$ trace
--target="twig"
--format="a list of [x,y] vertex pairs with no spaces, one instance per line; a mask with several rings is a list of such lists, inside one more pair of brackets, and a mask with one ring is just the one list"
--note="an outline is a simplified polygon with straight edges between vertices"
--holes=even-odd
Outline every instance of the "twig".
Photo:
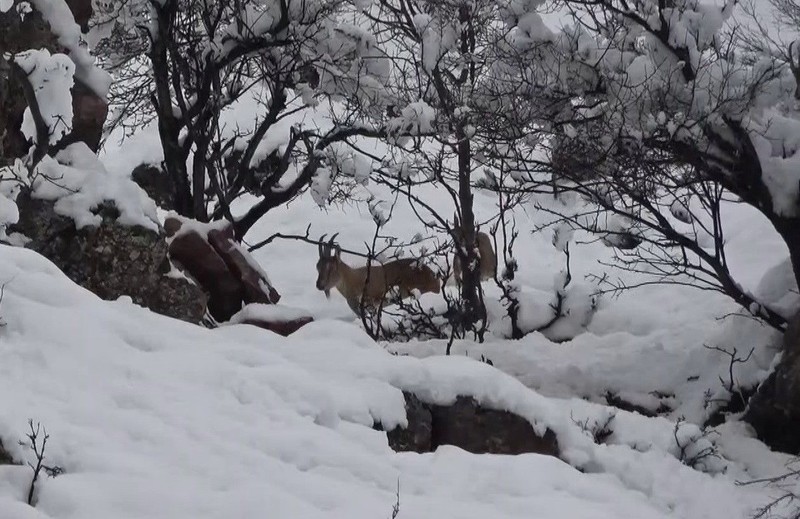
[[745,398],[734,377],[734,368],[735,364],[748,362],[754,353],[755,347],[751,348],[746,357],[741,357],[737,356],[738,352],[737,348],[733,348],[732,352],[718,346],[710,346],[704,343],[703,347],[709,350],[717,351],[729,357],[729,361],[728,372],[729,378],[727,382],[721,377],[723,376],[718,377],[723,387],[729,394],[739,396],[742,406],[746,404]]
[[[318,239],[314,239],[310,237],[311,224],[308,224],[304,235],[275,233],[262,241],[248,247],[248,252],[251,252],[272,243],[276,239],[286,239],[306,242],[307,243],[318,245],[325,244]],[[352,255],[367,258],[369,258],[369,255],[360,252],[347,249],[340,247],[342,251]]]
[[36,485],[42,470],[50,477],[56,477],[64,472],[62,468],[58,466],[49,466],[44,464],[46,444],[49,438],[45,428],[37,422],[35,426],[31,418],[28,422],[30,431],[26,436],[28,440],[27,444],[23,441],[19,442],[21,446],[27,447],[31,449],[35,455],[36,461],[35,465],[28,461],[28,466],[33,470],[33,474],[28,493],[27,500],[29,505],[34,506],[34,497]]
[[398,517],[400,509],[400,482],[398,477],[396,496],[396,500],[392,508],[391,519],[395,519]]

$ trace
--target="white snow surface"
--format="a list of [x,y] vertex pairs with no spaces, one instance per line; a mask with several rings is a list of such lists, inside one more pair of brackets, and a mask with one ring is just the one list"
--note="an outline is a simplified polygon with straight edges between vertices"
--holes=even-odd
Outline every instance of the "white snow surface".
[[103,217],[93,212],[104,202],[111,201],[120,214],[118,221],[124,225],[137,225],[156,231],[159,225],[155,204],[139,186],[131,180],[129,173],[121,175],[110,172],[84,142],[78,142],[70,145],[53,157],[45,156],[36,169],[36,174],[31,180],[34,197],[55,201],[54,208],[57,213],[72,218],[75,222],[77,228],[100,224]]
[[[735,483],[783,474],[790,457],[769,451],[735,415],[703,434],[700,427],[728,396],[719,380],[728,376],[729,357],[714,347],[751,357],[733,371],[738,386],[753,387],[766,377],[776,357],[779,334],[742,315],[738,307],[720,295],[679,286],[647,286],[614,298],[601,298],[593,315],[586,306],[593,287],[585,276],[606,273],[613,250],[584,233],[566,233],[554,241],[552,231],[530,233],[549,219],[531,203],[515,212],[521,233],[515,247],[520,269],[515,279],[526,325],[545,322],[564,268],[564,246],[570,244],[572,281],[566,292],[575,313],[552,334],[531,333],[520,341],[509,341],[496,286],[484,284],[492,330],[484,344],[456,340],[449,358],[442,340],[377,345],[363,333],[343,298],[335,291],[329,301],[314,285],[317,247],[300,241],[278,240],[252,253],[282,295],[281,306],[249,305],[236,318],[309,314],[316,320],[286,339],[256,327],[234,324],[210,330],[155,315],[124,300],[104,302],[71,283],[50,263],[30,251],[0,246],[0,282],[7,282],[0,308],[0,396],[0,438],[18,460],[32,461],[31,453],[16,443],[25,434],[29,417],[48,428],[47,462],[64,467],[65,475],[39,481],[36,509],[25,504],[30,468],[0,466],[0,518],[279,518],[389,518],[399,483],[400,518],[746,518],[784,491],[759,485],[740,486]],[[447,404],[458,395],[472,395],[485,405],[518,413],[541,431],[548,427],[557,433],[563,460],[537,455],[509,456],[473,455],[447,445],[430,454],[393,453],[374,421],[388,428],[405,423],[401,390],[411,390],[428,401]],[[310,222],[312,237],[337,233],[343,247],[358,250],[373,237],[375,212],[392,197],[366,181],[368,167],[354,163],[340,172],[360,179],[367,204],[332,207],[323,204],[333,171],[321,169],[311,190],[290,205],[270,212],[246,237],[253,244],[274,233],[303,234]],[[798,300],[785,247],[768,223],[751,208],[736,203],[725,209],[727,254],[734,276],[743,286],[779,311],[796,308]],[[120,149],[104,149],[105,174],[97,163],[79,169],[120,187],[136,164],[161,160],[155,127],[139,132]],[[693,61],[727,13],[690,1],[699,8],[675,14],[673,38],[690,39]],[[539,0],[513,0],[506,7],[509,17],[519,17],[520,42],[548,40],[553,36],[532,12]],[[422,59],[427,63],[448,50],[451,25],[422,17],[415,21],[425,41]],[[436,125],[436,113],[421,101],[407,106],[390,126],[393,130],[426,133]],[[424,229],[411,208],[400,203],[381,231],[407,240]],[[775,159],[772,147],[790,133],[777,130],[758,149],[772,170],[788,169],[797,159]],[[578,424],[604,423],[613,413],[611,437],[598,446]],[[713,446],[718,453],[692,469],[681,463],[679,441],[691,453]],[[607,407],[609,393],[661,416],[652,418]],[[417,193],[443,214],[453,213],[444,194],[425,187]],[[495,215],[495,198],[479,192],[475,198],[478,221]],[[120,198],[131,201],[131,215],[142,192],[130,189]],[[76,205],[88,224],[92,195]],[[264,150],[280,149],[281,135],[264,139]],[[634,285],[641,277],[612,270],[608,272]],[[797,186],[780,201],[789,212]],[[397,165],[400,175],[414,167],[410,163]],[[344,260],[355,266],[361,261],[344,253]],[[52,184],[53,196],[70,198]],[[653,63],[636,63],[643,73]],[[233,207],[240,214],[248,199]],[[488,357],[495,367],[474,360]],[[61,36],[76,34],[71,24]],[[424,295],[434,305],[440,296]]]
[[[31,471],[26,467],[0,467],[0,518],[220,518],[297,517],[388,518],[400,483],[400,517],[521,518],[747,518],[777,492],[760,485],[741,487],[735,483],[783,473],[789,457],[768,451],[735,416],[704,438],[698,426],[714,408],[704,406],[707,390],[713,399],[725,396],[717,376],[727,374],[727,357],[703,344],[756,352],[736,373],[739,384],[754,384],[766,375],[775,355],[776,334],[745,318],[716,319],[736,309],[724,299],[679,287],[646,288],[602,303],[585,332],[559,345],[536,333],[514,342],[501,339],[502,322],[484,344],[458,340],[448,358],[440,341],[377,345],[364,334],[338,292],[329,300],[314,287],[316,247],[300,241],[279,240],[253,253],[283,296],[280,305],[265,312],[282,315],[309,312],[316,320],[286,339],[255,327],[232,324],[211,331],[150,313],[125,299],[107,303],[69,282],[50,262],[27,250],[1,247],[0,280],[8,281],[0,310],[0,394],[7,395],[0,409],[0,438],[19,460],[32,461],[31,453],[17,444],[29,418],[42,423],[50,435],[46,461],[65,468],[65,475],[40,480],[35,510],[24,504]],[[375,421],[388,428],[405,423],[402,389],[435,403],[449,404],[458,395],[472,395],[486,406],[510,410],[529,420],[539,432],[548,427],[557,433],[563,460],[537,455],[509,456],[474,455],[446,445],[431,454],[393,453],[384,434],[370,428]],[[773,264],[786,253],[766,224],[737,206],[728,219],[733,272],[754,292],[779,300],[786,266]],[[275,231],[302,234],[310,221],[313,235],[340,232],[339,243],[357,249],[375,229],[369,209],[320,209],[309,195],[271,213],[247,237],[253,243]],[[546,308],[563,258],[550,233],[520,234],[518,285],[531,305]],[[571,246],[575,284],[612,252],[597,242]],[[657,419],[608,408],[602,398],[607,391],[650,410],[665,405],[672,410]],[[399,205],[385,232],[409,239],[421,229],[408,207]],[[719,455],[692,469],[680,462],[677,441],[689,443],[689,452],[715,445]],[[596,445],[577,423],[603,423],[611,413],[613,433],[603,445]],[[489,215],[495,200],[480,193],[475,199],[479,217]],[[125,150],[107,154],[109,170],[117,172]],[[535,225],[543,216],[519,212],[520,225]],[[491,359],[495,367],[473,360],[482,354]],[[494,320],[502,310],[489,308]]]
[[251,303],[244,307],[227,322],[231,324],[239,324],[249,320],[280,321],[291,321],[304,318],[309,316],[308,312],[304,309],[296,308],[280,304],[271,304]]
[[[29,453],[16,443],[29,417],[45,425],[50,436],[47,446],[48,461],[65,469],[64,475],[39,481],[35,512],[23,505],[30,469],[23,466],[0,466],[0,511],[5,518],[87,518],[264,517],[324,517],[373,518],[390,512],[399,480],[401,515],[409,517],[550,517],[598,518],[745,517],[758,492],[737,489],[732,480],[689,469],[655,445],[668,444],[672,423],[663,419],[637,431],[644,419],[630,414],[623,418],[640,437],[649,437],[655,448],[640,452],[624,444],[597,447],[572,421],[570,415],[596,417],[601,410],[591,404],[547,399],[489,366],[461,357],[421,359],[391,356],[351,324],[328,320],[312,323],[286,340],[245,325],[209,330],[153,314],[124,301],[104,302],[70,282],[50,263],[31,251],[3,246],[0,256],[0,278],[9,280],[4,296],[0,375],[0,394],[7,395],[0,409],[0,436],[15,456],[28,461]],[[566,458],[588,471],[584,474],[558,459],[537,455],[509,456],[476,456],[448,446],[430,454],[394,454],[383,433],[370,429],[375,420],[390,428],[405,422],[401,389],[412,390],[431,402],[449,403],[459,394],[473,394],[486,405],[508,409],[557,432]]]
[[[58,53],[52,54],[46,49],[37,50],[32,49],[14,55],[14,61],[26,74],[35,96],[44,123],[47,127],[52,143],[57,141],[72,130],[72,119],[73,115],[71,90],[74,83],[75,64],[68,56]],[[31,110],[26,108],[24,115],[22,130],[26,137],[37,143],[37,134]]]
[[[784,473],[789,457],[769,451],[735,415],[700,439],[700,427],[727,395],[718,378],[728,375],[728,357],[706,345],[753,356],[735,369],[736,383],[749,388],[765,378],[776,357],[778,334],[737,313],[738,307],[720,295],[677,286],[650,286],[600,301],[587,323],[588,273],[605,273],[613,250],[584,233],[564,233],[554,244],[552,231],[529,233],[548,219],[531,203],[515,212],[521,232],[515,247],[520,269],[515,280],[527,325],[546,322],[564,263],[563,247],[569,243],[575,316],[561,325],[559,344],[539,332],[509,342],[497,287],[485,282],[492,331],[484,344],[456,340],[449,358],[443,341],[377,344],[366,337],[341,295],[334,291],[329,301],[315,286],[317,246],[300,241],[278,239],[252,254],[282,295],[281,306],[242,310],[270,315],[309,314],[316,320],[286,339],[252,326],[232,324],[212,331],[149,313],[124,299],[105,303],[70,282],[45,260],[29,251],[4,247],[0,256],[0,282],[8,281],[0,311],[5,327],[0,328],[0,438],[19,460],[31,461],[30,453],[18,445],[29,417],[44,424],[50,434],[47,462],[65,467],[65,475],[40,481],[37,508],[24,504],[31,470],[25,467],[0,467],[0,518],[202,518],[389,517],[400,482],[400,517],[465,518],[746,518],[777,494],[761,485],[742,487],[735,483]],[[370,428],[375,420],[387,427],[404,423],[403,389],[443,404],[460,394],[473,395],[484,404],[517,412],[541,430],[549,426],[558,436],[564,460],[541,456],[476,456],[448,446],[426,455],[391,452],[384,434]],[[737,281],[769,303],[789,309],[797,302],[797,288],[788,286],[787,250],[774,231],[753,209],[734,203],[725,213],[728,258]],[[359,196],[371,204],[320,207],[312,192],[270,213],[251,230],[246,241],[253,244],[276,232],[303,235],[310,222],[312,237],[337,234],[342,247],[360,251],[375,231],[371,209],[392,200],[380,187],[362,181]],[[150,126],[119,147],[111,138],[100,163],[73,169],[126,186],[133,166],[161,161],[156,129]],[[399,203],[381,233],[408,240],[425,230],[410,207]],[[437,117],[425,103],[415,103],[395,121],[397,130],[428,131]],[[719,455],[695,470],[680,463],[676,436],[697,450],[715,444]],[[612,412],[612,434],[604,445],[595,445],[576,423],[603,423]],[[604,401],[608,393],[662,415],[654,418],[612,409]],[[479,192],[474,199],[479,222],[495,214],[496,198]],[[417,193],[448,216],[448,197],[428,187]],[[63,166],[89,155],[72,149],[76,157],[60,157]],[[341,172],[365,180],[356,163]],[[270,150],[281,146],[281,136],[267,135]],[[345,253],[344,260],[355,266],[364,262]],[[241,119],[252,116],[252,106],[244,106]],[[232,208],[240,215],[250,198]],[[69,196],[50,184],[55,196]],[[424,294],[434,305],[440,295]],[[494,367],[473,359],[490,358]],[[405,255],[421,252],[425,242]]]
[[[776,495],[762,485],[739,487],[735,482],[782,474],[789,457],[768,451],[735,416],[704,438],[699,427],[712,410],[704,401],[725,396],[717,376],[727,374],[727,357],[703,344],[754,351],[752,359],[736,369],[737,382],[749,386],[764,378],[775,356],[776,334],[745,318],[716,319],[737,309],[725,299],[679,287],[649,287],[602,303],[584,332],[558,345],[537,332],[520,341],[503,341],[502,309],[489,307],[496,332],[483,344],[459,340],[448,358],[440,341],[377,345],[364,334],[338,292],[329,300],[314,287],[316,245],[280,239],[253,253],[284,297],[270,313],[308,312],[316,320],[286,339],[255,327],[235,324],[209,330],[150,313],[125,299],[107,303],[69,282],[50,262],[25,249],[0,247],[0,281],[7,281],[0,311],[5,326],[0,329],[0,438],[18,460],[32,461],[30,452],[18,444],[30,418],[48,427],[47,462],[65,468],[65,474],[39,481],[35,510],[24,504],[31,471],[26,466],[0,467],[0,518],[260,518],[268,509],[270,517],[388,518],[400,483],[400,517],[485,518],[746,518]],[[376,421],[388,428],[405,423],[402,390],[411,390],[427,401],[447,404],[458,395],[471,395],[487,406],[509,410],[529,420],[540,433],[549,426],[557,435],[563,457],[473,455],[447,445],[430,454],[393,453],[384,434],[370,428]],[[765,223],[737,205],[728,217],[733,271],[747,288],[779,300],[786,251]],[[309,194],[267,216],[247,237],[252,243],[276,231],[301,234],[311,222],[313,235],[340,233],[339,242],[355,250],[370,237],[375,225],[367,207],[320,209]],[[551,233],[521,234],[516,248],[521,261],[517,281],[532,318],[545,311],[564,257]],[[598,242],[575,245],[587,236],[575,236],[571,245],[573,282],[579,288],[585,275],[612,251]],[[408,239],[422,229],[409,207],[398,205],[384,232]],[[650,410],[665,405],[672,410],[655,419],[609,408],[602,398],[608,391]],[[695,451],[715,444],[719,455],[692,469],[680,462],[676,437]],[[603,445],[596,445],[577,423],[602,423],[613,412],[612,434]],[[110,177],[122,176],[126,148],[105,154]],[[481,194],[475,197],[479,220],[492,213],[494,198]],[[542,214],[521,212],[516,216],[525,229],[541,222]],[[496,367],[473,360],[484,354]],[[485,284],[489,302],[498,295]],[[427,192],[438,205],[447,199]]]
[[40,12],[58,38],[59,43],[69,51],[69,56],[75,65],[75,76],[102,98],[105,98],[111,85],[111,76],[103,70],[95,66],[95,61],[82,41],[80,28],[75,21],[70,9],[65,0],[32,0],[36,10]]

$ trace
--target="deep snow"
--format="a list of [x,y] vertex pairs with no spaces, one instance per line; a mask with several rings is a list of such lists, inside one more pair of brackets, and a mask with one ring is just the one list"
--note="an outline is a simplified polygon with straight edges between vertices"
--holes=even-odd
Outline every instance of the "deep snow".
[[[296,316],[308,312],[317,319],[287,339],[251,326],[234,324],[210,330],[155,315],[124,300],[104,302],[68,281],[51,263],[27,250],[0,246],[0,283],[6,283],[0,310],[0,391],[0,439],[18,460],[32,461],[31,453],[17,443],[26,434],[28,418],[43,424],[50,435],[46,460],[65,469],[64,475],[39,481],[36,509],[24,504],[32,470],[24,466],[0,466],[0,519],[193,518],[389,518],[399,484],[400,518],[628,518],[743,519],[781,493],[779,489],[736,483],[785,473],[790,457],[769,451],[736,416],[703,434],[699,427],[727,396],[719,377],[728,375],[728,358],[713,347],[753,356],[734,370],[737,385],[753,386],[766,376],[777,352],[778,334],[739,314],[736,306],[722,296],[678,286],[650,286],[602,300],[585,332],[559,344],[536,332],[519,341],[503,341],[498,304],[489,303],[495,332],[483,343],[456,341],[452,357],[444,357],[445,344],[439,341],[375,344],[359,327],[343,298],[334,291],[330,300],[315,288],[316,245],[279,239],[253,253],[282,296],[280,309],[267,312]],[[472,394],[485,404],[517,412],[538,427],[556,430],[564,460],[541,456],[475,456],[448,446],[424,455],[391,452],[384,434],[370,428],[375,420],[387,427],[404,423],[402,390],[412,390],[433,402],[448,403],[459,394]],[[786,249],[766,222],[754,211],[736,204],[726,214],[728,256],[740,284],[779,307],[797,305],[798,291],[787,282]],[[253,244],[274,233],[303,234],[310,222],[312,237],[337,233],[343,247],[359,251],[374,234],[373,215],[366,204],[319,209],[313,189],[288,206],[269,213],[246,237]],[[520,267],[517,278],[532,320],[548,307],[564,258],[552,244],[552,230],[530,233],[549,219],[531,202],[515,213],[522,232],[515,248]],[[92,198],[68,198],[66,208],[86,216],[96,197],[109,196],[134,201],[141,193],[126,182],[128,173],[142,162],[158,163],[158,134],[151,128],[136,133],[120,148],[111,138],[102,157],[110,182],[93,182]],[[577,232],[571,245],[574,288],[591,291],[586,274],[604,272],[612,249]],[[407,239],[424,230],[409,207],[399,204],[384,232]],[[604,401],[609,393],[662,415],[653,419],[608,407]],[[612,434],[604,445],[596,445],[579,424],[604,423],[612,413]],[[680,463],[680,442],[690,454],[713,446],[718,454],[693,468]],[[479,192],[475,207],[481,221],[494,215],[495,198]],[[453,214],[435,190],[420,193],[444,214]],[[131,221],[152,221],[154,210],[136,212],[136,203],[126,213]],[[265,154],[281,144],[269,135],[258,153]],[[368,184],[361,193],[389,199],[380,189]],[[365,179],[364,164],[352,162],[353,177]],[[93,163],[89,176],[106,179],[101,167]],[[239,114],[252,119],[253,107],[244,105]],[[486,283],[488,299],[497,298],[497,289]],[[361,259],[344,254],[345,261],[360,265]],[[491,358],[494,368],[474,359]]]
[[[462,357],[419,359],[390,355],[350,324],[330,320],[313,323],[286,340],[246,325],[208,330],[153,314],[124,301],[104,302],[68,281],[52,264],[28,250],[2,247],[0,277],[9,280],[1,309],[5,325],[0,343],[0,394],[8,395],[0,412],[0,435],[18,458],[29,459],[29,453],[15,443],[29,417],[44,424],[51,436],[47,451],[49,462],[65,468],[66,474],[40,482],[36,512],[22,505],[31,469],[11,466],[0,467],[0,509],[3,517],[115,518],[242,517],[330,517],[377,517],[389,515],[399,479],[402,517],[592,517],[743,517],[762,495],[759,491],[736,489],[730,477],[712,476],[686,467],[667,452],[672,424],[665,419],[649,421],[623,412],[618,418],[628,432],[617,445],[595,446],[571,420],[600,414],[603,410],[584,401],[547,399],[489,366]],[[400,388],[414,390],[426,398],[445,404],[457,394],[472,393],[484,403],[513,410],[539,425],[556,429],[567,458],[588,472],[582,473],[559,460],[542,456],[476,456],[448,447],[430,455],[394,454],[388,447],[384,434],[369,428],[376,419],[389,427],[405,420]],[[653,446],[640,452],[625,445],[632,441],[649,441]],[[731,467],[730,474],[742,474],[744,463]]]
[[[280,304],[309,312],[318,319],[287,339],[244,324],[209,330],[155,315],[126,301],[104,302],[68,281],[52,264],[28,250],[0,248],[0,279],[7,282],[0,313],[6,325],[0,331],[0,394],[6,395],[0,414],[0,437],[18,459],[31,460],[30,453],[15,442],[24,436],[29,418],[42,423],[50,434],[48,462],[65,468],[65,475],[40,481],[35,510],[24,504],[31,470],[26,467],[0,467],[0,518],[111,518],[389,517],[400,484],[400,518],[542,517],[567,518],[746,518],[777,494],[762,485],[739,487],[736,482],[781,474],[790,458],[771,452],[735,419],[702,436],[699,426],[714,408],[703,404],[725,395],[717,376],[728,373],[725,356],[703,344],[756,352],[748,363],[736,367],[737,382],[750,386],[765,376],[775,354],[776,334],[744,317],[718,318],[737,309],[723,298],[681,287],[650,287],[603,300],[587,331],[570,341],[555,344],[536,332],[516,343],[491,335],[485,344],[457,342],[452,357],[443,357],[443,343],[375,344],[360,330],[344,300],[335,292],[329,301],[314,285],[317,247],[300,241],[277,240],[254,253],[283,296]],[[557,433],[565,461],[542,456],[475,456],[448,446],[425,455],[392,453],[383,434],[370,428],[376,420],[388,427],[404,423],[402,390],[412,390],[428,400],[447,404],[459,394],[472,394],[485,404],[516,412],[541,429],[548,426]],[[777,299],[786,295],[785,268],[775,265],[786,253],[762,221],[738,205],[731,214],[730,256],[737,258],[736,273],[746,287]],[[357,207],[319,209],[308,193],[288,207],[270,213],[247,237],[253,243],[276,231],[302,234],[310,222],[313,236],[338,232],[340,243],[357,251],[375,230],[369,209]],[[548,230],[519,237],[520,284],[533,300],[552,297],[553,278],[564,264]],[[573,275],[578,283],[610,257],[610,248],[596,242],[573,245]],[[609,391],[649,409],[667,406],[673,410],[656,419],[608,408],[602,398]],[[407,207],[400,205],[385,231],[407,239],[422,230]],[[693,468],[680,463],[678,441],[692,452],[716,445],[718,455]],[[615,413],[607,445],[596,445],[578,424],[602,422]],[[541,224],[543,216],[530,207],[516,214],[525,230]],[[115,176],[131,156],[110,154],[105,160]],[[489,196],[476,197],[479,216],[488,217],[495,201]],[[489,357],[497,369],[472,359]]]

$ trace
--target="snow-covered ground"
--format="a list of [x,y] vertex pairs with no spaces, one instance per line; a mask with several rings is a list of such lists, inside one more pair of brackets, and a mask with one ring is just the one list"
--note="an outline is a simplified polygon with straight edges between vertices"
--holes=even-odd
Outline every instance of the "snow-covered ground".
[[[0,410],[0,437],[18,459],[31,460],[31,452],[14,442],[24,434],[29,417],[48,427],[47,462],[64,468],[64,475],[39,481],[36,509],[24,505],[31,471],[28,467],[0,466],[0,516],[7,518],[132,518],[325,517],[369,518],[389,516],[400,483],[400,517],[567,517],[574,518],[743,517],[770,496],[760,487],[737,488],[734,480],[771,475],[787,461],[746,436],[738,424],[722,428],[719,459],[707,465],[708,474],[679,463],[672,422],[618,411],[609,445],[595,445],[575,422],[604,420],[608,409],[576,399],[547,398],[485,364],[459,356],[421,359],[391,355],[350,323],[320,319],[287,339],[244,325],[208,330],[150,313],[125,301],[105,302],[71,283],[50,262],[27,250],[3,247],[0,257],[0,278],[8,281],[1,309],[5,326],[0,333],[0,394],[7,395]],[[404,422],[402,388],[444,404],[465,392],[490,405],[508,409],[557,432],[566,462],[543,456],[475,456],[451,447],[430,454],[396,454],[389,449],[385,435],[370,428],[375,420],[389,426]],[[697,429],[688,423],[678,431],[682,441],[697,435]],[[701,438],[695,448],[707,446]]]
[[[718,377],[727,375],[728,359],[709,345],[754,355],[734,372],[738,383],[752,386],[766,375],[775,353],[777,335],[749,319],[726,315],[738,309],[721,296],[676,286],[650,286],[603,301],[585,333],[557,344],[537,333],[515,342],[490,334],[486,343],[457,342],[448,358],[440,341],[376,345],[359,327],[341,295],[335,292],[329,301],[315,286],[317,246],[299,241],[277,240],[254,253],[283,296],[280,304],[311,312],[317,320],[286,339],[244,324],[209,330],[155,315],[124,300],[106,303],[68,281],[54,266],[31,251],[2,247],[0,280],[7,283],[0,311],[5,326],[0,329],[0,437],[17,459],[32,461],[32,452],[19,445],[30,418],[48,428],[47,462],[64,468],[64,475],[39,481],[36,509],[25,505],[31,470],[23,466],[0,466],[0,518],[349,518],[390,517],[399,485],[400,518],[747,518],[779,492],[763,485],[739,486],[737,482],[783,474],[789,457],[771,452],[735,419],[703,434],[699,427],[713,410],[704,404],[726,395]],[[470,394],[492,407],[507,409],[557,433],[564,460],[536,455],[510,456],[473,455],[448,446],[430,454],[394,453],[372,423],[401,424],[405,421],[401,390],[412,390],[430,400],[447,404],[459,394]],[[253,243],[275,232],[302,234],[310,222],[312,236],[337,233],[343,247],[360,251],[375,229],[367,207],[318,208],[308,193],[289,206],[268,214],[247,238]],[[785,255],[782,244],[759,217],[737,205],[730,214],[729,249],[737,277],[751,290],[786,290],[779,264]],[[546,305],[563,258],[551,243],[551,232],[527,233],[545,220],[532,203],[516,214],[522,231],[516,248],[522,292]],[[612,253],[603,243],[575,244],[572,249],[574,278],[578,284]],[[136,165],[152,135],[143,132],[105,160],[113,174]],[[407,239],[423,229],[408,207],[400,204],[385,232]],[[603,397],[609,392],[649,409],[663,408],[655,419],[606,407]],[[616,412],[606,444],[596,445],[578,424],[603,421]],[[679,460],[682,445],[689,457],[713,445],[717,453],[691,469]],[[483,194],[475,197],[479,217],[492,215],[494,199]],[[474,360],[484,354],[496,367]]]
[[[704,409],[707,390],[715,400],[725,395],[719,376],[727,376],[729,359],[713,346],[745,356],[755,348],[749,363],[736,365],[736,382],[749,388],[765,377],[775,355],[778,338],[772,330],[736,313],[737,306],[721,295],[682,286],[655,285],[603,298],[587,330],[570,341],[557,344],[536,332],[519,341],[506,341],[491,336],[483,345],[470,341],[455,342],[454,354],[490,358],[495,366],[521,380],[525,385],[550,396],[598,399],[610,391],[653,410],[664,404],[675,410],[671,415],[702,423],[714,406]],[[786,248],[761,216],[745,206],[732,206],[727,233],[729,255],[735,276],[751,291],[767,290],[766,295],[786,292]],[[278,239],[253,253],[275,281],[286,305],[309,309],[314,316],[355,320],[343,297],[334,291],[329,301],[315,286],[317,253],[315,245],[297,241]],[[337,240],[344,248],[363,252],[375,229],[367,207],[319,208],[308,196],[269,214],[252,231],[247,239],[254,243],[275,232],[302,235],[310,222],[312,237],[339,233]],[[523,296],[534,308],[552,302],[554,279],[564,265],[563,255],[552,245],[552,230],[530,233],[550,218],[536,210],[534,201],[516,212],[517,224],[523,230],[515,245]],[[589,236],[576,234],[571,247],[571,268],[575,285],[590,286],[585,275],[609,273],[634,283],[638,277],[600,265],[611,260],[612,250]],[[399,203],[384,233],[407,240],[425,230],[408,206]],[[387,344],[389,350],[421,357],[442,355],[447,347],[443,340]],[[475,200],[479,219],[487,219],[496,213],[494,196],[479,193]],[[490,282],[486,282],[487,300],[494,298],[495,329],[506,329],[496,320],[503,312],[496,303],[500,291]],[[442,207],[442,214],[449,214],[445,198],[429,194],[429,204]],[[364,259],[344,254],[344,260],[353,265],[364,265]],[[768,271],[773,286],[761,287],[761,280]],[[656,392],[666,398],[652,396]]]

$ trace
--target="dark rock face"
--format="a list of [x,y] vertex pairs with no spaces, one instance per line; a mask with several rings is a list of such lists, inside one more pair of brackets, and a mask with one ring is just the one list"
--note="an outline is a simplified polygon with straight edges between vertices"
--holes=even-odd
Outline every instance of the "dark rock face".
[[404,392],[408,422],[407,429],[397,428],[387,433],[390,446],[396,451],[432,452],[441,445],[452,445],[473,453],[509,454],[538,453],[557,457],[560,451],[555,433],[549,429],[540,437],[527,420],[510,412],[484,408],[474,398],[461,396],[451,406],[430,405],[419,400],[415,395]]
[[199,324],[205,313],[206,297],[200,288],[185,279],[166,277],[170,268],[165,239],[156,233],[140,227],[128,227],[115,224],[115,209],[104,208],[102,225],[78,230],[71,219],[56,214],[51,202],[31,198],[28,193],[23,192],[17,198],[21,220],[9,230],[21,233],[32,240],[25,246],[45,256],[63,271],[70,279],[104,299],[113,300],[123,295],[130,296],[135,303],[161,314]]
[[232,228],[229,226],[223,229],[207,227],[202,234],[197,230],[201,224],[193,222],[193,228],[185,232],[180,232],[185,220],[175,217],[168,217],[164,225],[167,236],[171,238],[169,252],[172,259],[184,267],[199,283],[209,295],[209,312],[219,322],[227,321],[242,309],[243,305],[252,303],[275,304],[280,300],[280,296],[244,249],[240,248],[235,241]]
[[421,453],[435,451],[432,440],[433,436],[432,428],[433,424],[433,419],[430,407],[411,393],[404,392],[408,424],[406,428],[397,427],[387,433],[390,447],[397,452],[403,452],[408,451]]
[[[228,269],[224,261],[204,238],[196,233],[192,232],[184,234],[170,242],[169,251],[170,257],[193,276],[208,295],[208,310],[217,321],[226,321],[240,310],[242,305],[242,292],[239,282]],[[170,235],[169,225],[164,225],[168,236]]]
[[784,335],[783,344],[783,356],[775,370],[760,386],[755,396],[751,398],[743,419],[753,426],[759,439],[773,449],[792,454],[800,454],[800,313],[790,323]]
[[7,465],[14,464],[14,461],[11,455],[8,453],[3,444],[0,440],[0,465]]
[[266,304],[275,304],[280,300],[280,296],[256,266],[247,252],[241,248],[235,240],[232,227],[227,227],[224,231],[212,230],[208,232],[208,241],[222,258],[230,271],[241,282],[242,292],[242,299],[245,304],[257,303]]
[[454,445],[473,453],[512,454],[533,453],[547,454],[557,456],[559,451],[555,435],[550,429],[540,438],[527,420],[509,412],[483,408],[473,398],[459,397],[452,406],[436,406],[432,409],[433,425],[432,444],[436,446],[441,445]]
[[134,169],[131,175],[133,181],[137,183],[159,207],[168,210],[174,210],[175,206],[173,198],[173,185],[168,175],[159,168],[151,165],[142,164]]
[[76,140],[84,142],[94,151],[98,150],[102,136],[103,126],[108,114],[108,104],[99,97],[80,81],[76,80],[72,90],[73,122],[72,132]]
[[297,330],[313,321],[313,317],[308,317],[298,318],[289,320],[254,318],[243,319],[240,324],[247,324],[271,331],[285,337],[297,331]]

